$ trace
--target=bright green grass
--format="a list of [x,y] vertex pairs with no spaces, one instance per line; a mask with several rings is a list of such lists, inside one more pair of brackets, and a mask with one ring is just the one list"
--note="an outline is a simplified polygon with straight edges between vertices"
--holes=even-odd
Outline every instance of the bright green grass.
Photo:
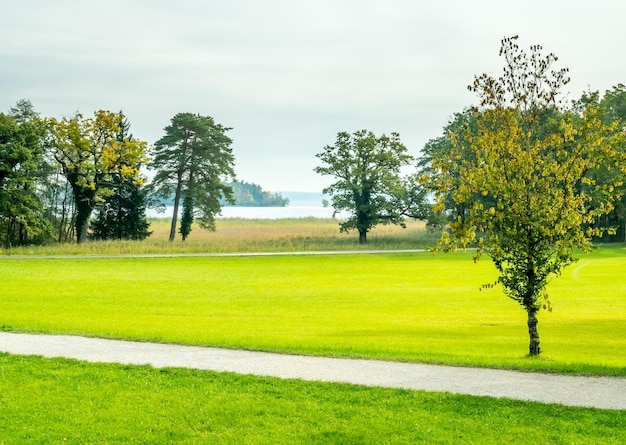
[[68,360],[0,355],[0,444],[96,443],[155,444],[351,444],[471,444],[622,444],[626,442],[626,411],[608,411],[466,396],[275,379],[181,369],[165,369],[107,364],[90,364]]
[[526,358],[528,340],[523,309],[504,297],[500,289],[478,291],[481,284],[494,280],[495,271],[488,258],[474,265],[469,254],[400,254],[198,258],[4,259],[0,261],[0,326],[6,330],[63,333],[334,356],[343,356],[593,374],[626,375],[626,279],[623,273],[626,262],[623,248],[610,248],[589,255],[570,268],[549,287],[554,313],[541,313],[539,327],[544,351],[539,359]]

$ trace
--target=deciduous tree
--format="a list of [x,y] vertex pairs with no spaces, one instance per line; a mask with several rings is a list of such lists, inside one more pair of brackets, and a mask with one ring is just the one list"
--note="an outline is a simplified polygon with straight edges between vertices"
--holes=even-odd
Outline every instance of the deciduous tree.
[[51,142],[56,160],[62,168],[65,177],[72,188],[75,204],[75,229],[77,242],[82,244],[87,238],[87,233],[90,216],[98,201],[104,195],[110,194],[114,178],[118,178],[140,182],[139,166],[146,162],[147,143],[136,139],[117,140],[123,118],[122,114],[100,110],[95,112],[93,118],[85,118],[80,114],[60,120],[52,120]]
[[397,133],[392,133],[390,137],[385,135],[378,137],[366,129],[351,134],[344,132],[339,133],[333,146],[328,145],[316,156],[324,164],[313,169],[317,173],[334,177],[337,180],[322,192],[332,195],[332,202],[335,212],[346,211],[351,214],[346,221],[340,224],[341,232],[356,229],[359,233],[359,243],[366,243],[367,235],[371,228],[379,224],[403,224],[403,210],[408,210],[405,204],[409,202],[406,189],[401,176],[401,168],[408,165],[413,160]]
[[[149,225],[146,215],[147,199],[147,192],[143,186],[143,178],[140,182],[133,177],[123,177],[120,172],[112,172],[109,187],[109,193],[104,194],[97,206],[96,218],[91,222],[91,236],[95,239],[124,239],[141,240],[150,236]],[[120,111],[119,133],[116,138],[118,142],[132,141],[134,137],[130,133],[130,124]],[[138,164],[135,168],[140,169],[143,164]]]
[[189,113],[179,113],[172,118],[170,124],[165,129],[165,135],[155,143],[155,154],[151,167],[156,173],[151,185],[154,194],[167,199],[174,198],[174,207],[169,238],[172,242],[175,238],[179,207],[182,199],[184,203],[184,226],[180,226],[184,241],[189,234],[195,213],[198,214],[201,226],[210,230],[215,230],[215,215],[221,211],[220,199],[224,198],[233,203],[231,188],[224,183],[229,179],[234,179],[234,158],[231,147],[232,141],[225,133],[231,129],[215,123],[212,117]]
[[[624,134],[617,124],[603,122],[593,104],[588,104],[580,114],[564,107],[558,95],[569,80],[566,69],[552,70],[557,58],[552,54],[543,57],[541,46],[532,46],[529,54],[519,49],[515,37],[503,39],[500,53],[506,62],[503,75],[497,79],[484,74],[475,78],[470,90],[476,92],[482,105],[474,111],[476,131],[470,130],[467,125],[458,130],[451,128],[448,136],[452,150],[435,153],[432,160],[431,187],[436,193],[441,208],[446,198],[469,206],[463,216],[459,215],[449,224],[451,236],[446,232],[442,240],[442,247],[465,246],[474,243],[478,249],[476,259],[484,252],[491,257],[499,273],[497,282],[503,286],[505,294],[521,305],[526,311],[529,337],[529,355],[534,356],[541,352],[536,315],[541,308],[551,308],[545,288],[549,280],[574,261],[574,248],[589,250],[592,237],[606,229],[597,225],[598,218],[610,211],[620,194],[619,190],[624,174],[624,153],[619,150]],[[597,182],[588,173],[600,166],[618,172],[609,182]]]
[[[602,95],[598,92],[586,92],[578,101],[574,102],[575,109],[581,112],[588,106],[592,106],[598,110],[600,117],[605,124],[609,124],[617,122],[621,125],[622,131],[626,131],[626,88],[622,83],[608,90]],[[607,233],[602,236],[601,241],[626,241],[626,196],[623,195],[619,202],[615,203],[615,208],[609,213],[602,217],[602,223],[607,226],[612,226],[616,228],[616,233]],[[606,182],[610,182],[617,172],[613,169],[607,169],[604,165],[588,173],[595,181]],[[626,184],[621,186],[622,191],[626,188]],[[626,146],[623,146],[621,150],[626,152]]]

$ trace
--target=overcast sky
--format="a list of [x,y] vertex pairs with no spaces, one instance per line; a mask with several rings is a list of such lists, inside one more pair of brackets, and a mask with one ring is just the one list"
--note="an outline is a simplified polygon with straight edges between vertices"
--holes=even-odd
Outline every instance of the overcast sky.
[[339,131],[373,130],[377,135],[397,131],[412,154],[417,155],[426,141],[439,135],[452,114],[477,101],[465,87],[482,71],[498,77],[503,67],[498,54],[501,37],[519,34],[522,49],[536,43],[559,57],[558,67],[569,67],[572,81],[568,87],[572,100],[588,89],[603,91],[626,81],[625,33],[626,3],[622,0],[537,0],[510,2],[499,0],[446,0],[425,2],[414,0],[168,0],[4,0],[0,13],[0,111],[5,112],[20,99],[29,99],[41,115],[60,118],[78,111],[86,115],[98,109],[123,110],[130,122],[133,135],[154,144],[176,112],[189,112],[212,116],[218,122],[231,128],[238,178],[272,191],[320,191],[332,181],[311,171],[319,163],[315,155],[326,145],[333,145]]

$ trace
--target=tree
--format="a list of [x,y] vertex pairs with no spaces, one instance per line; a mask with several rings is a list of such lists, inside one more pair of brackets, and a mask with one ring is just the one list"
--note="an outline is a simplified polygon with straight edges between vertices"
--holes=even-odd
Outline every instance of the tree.
[[51,120],[51,142],[56,160],[61,167],[64,175],[71,187],[74,198],[75,210],[75,230],[77,242],[82,244],[87,238],[89,219],[98,201],[111,193],[114,178],[140,183],[139,168],[146,160],[147,143],[136,139],[117,140],[123,119],[121,113],[100,110],[95,112],[93,118],[84,118],[80,113],[71,118],[65,118],[60,121]]
[[[124,177],[118,172],[112,172],[109,188],[110,193],[105,194],[97,205],[97,215],[91,226],[92,232],[91,236],[95,239],[124,239],[141,240],[150,236],[149,225],[146,215],[147,199],[147,192],[142,186],[144,181],[139,182],[132,177]],[[119,143],[133,140],[133,136],[129,132],[130,124],[121,111],[120,113],[119,132],[116,138]],[[141,167],[141,163],[135,166],[138,171]]]
[[10,112],[9,115],[19,124],[27,122],[36,122],[39,117],[39,113],[36,112],[34,107],[30,101],[26,99],[21,99],[17,101],[15,106],[10,108]]
[[150,186],[155,195],[165,199],[174,198],[174,207],[169,238],[172,242],[175,238],[179,207],[182,198],[184,205],[184,227],[180,227],[184,241],[189,234],[195,213],[199,216],[201,226],[210,230],[215,230],[215,215],[221,211],[220,199],[224,198],[233,203],[232,190],[224,181],[230,178],[234,179],[234,159],[231,148],[232,141],[225,133],[231,129],[216,123],[211,117],[188,113],[179,113],[172,118],[170,125],[165,128],[166,134],[155,143],[155,154],[151,168],[157,172]]
[[[423,148],[417,163],[417,176],[426,189],[433,189],[434,185],[431,181],[441,179],[433,165],[433,160],[444,159],[450,157],[465,157],[472,156],[470,148],[466,146],[466,139],[463,134],[469,131],[476,132],[476,121],[473,111],[468,108],[459,113],[455,113],[452,118],[444,128],[443,135],[428,141]],[[438,211],[431,210],[427,218],[427,226],[442,228],[449,222],[458,218],[462,220],[466,217],[468,206],[467,202],[455,202],[449,194],[438,204]],[[446,187],[451,190],[458,188],[463,180],[458,170],[451,166],[446,176],[448,182]],[[457,143],[453,144],[448,135],[457,134]],[[480,199],[480,195],[476,194],[472,199]]]
[[[618,149],[625,136],[617,123],[603,123],[597,110],[591,103],[580,113],[564,108],[559,98],[560,91],[569,81],[566,69],[555,71],[550,68],[557,59],[553,53],[543,57],[540,46],[532,46],[529,54],[521,51],[516,43],[517,37],[503,39],[500,53],[505,59],[504,74],[497,79],[484,74],[477,77],[469,89],[477,93],[482,105],[473,111],[471,117],[477,123],[475,132],[469,125],[449,129],[450,150],[433,153],[432,162],[433,173],[426,178],[436,194],[439,208],[443,208],[446,199],[468,206],[463,215],[457,215],[449,224],[451,234],[444,232],[440,246],[445,249],[474,243],[477,247],[476,260],[484,252],[491,257],[499,273],[496,283],[502,284],[505,294],[526,310],[529,336],[529,356],[540,355],[537,313],[541,308],[552,309],[545,289],[548,281],[574,261],[573,252],[575,248],[590,249],[592,236],[602,233],[606,228],[597,225],[598,218],[612,209],[613,204],[620,196],[618,189],[624,179],[624,153]],[[601,166],[619,172],[607,183],[596,182],[588,173]]]
[[117,239],[143,240],[153,233],[148,230],[150,225],[146,217],[146,191],[135,183],[131,181],[114,178],[111,184],[115,189],[115,194],[107,196],[105,202],[99,204],[95,219],[91,223],[91,237],[98,240]]
[[51,235],[51,228],[43,216],[43,206],[36,193],[37,170],[43,157],[43,149],[41,144],[42,128],[29,101],[19,101],[17,106],[11,109],[11,115],[0,113],[0,228],[3,234],[2,244],[6,246],[26,244],[31,237],[39,235],[45,237]]
[[372,132],[361,130],[351,135],[345,132],[339,132],[334,146],[326,146],[317,156],[324,164],[313,169],[317,173],[336,177],[336,181],[322,191],[332,195],[332,204],[336,213],[343,210],[351,213],[350,217],[339,226],[342,232],[356,229],[359,233],[359,243],[365,244],[369,230],[379,224],[403,224],[403,215],[397,204],[406,201],[406,191],[400,173],[401,168],[408,165],[413,159],[408,153],[406,147],[401,143],[398,133],[393,133],[389,136],[376,137]]
[[[610,124],[614,122],[619,122],[623,131],[626,131],[626,88],[622,83],[605,92],[603,96],[598,91],[584,93],[579,100],[574,102],[574,108],[580,112],[591,104],[599,111],[600,117],[605,124]],[[607,226],[612,226],[616,228],[616,234],[608,233],[604,234],[601,239],[603,241],[626,241],[626,196],[622,195],[622,199],[615,204],[615,208],[609,213],[602,217],[602,223]],[[607,169],[603,165],[589,173],[596,181],[609,182],[616,173],[615,169]],[[619,188],[623,191],[626,187],[626,183]],[[626,152],[626,145],[621,149]]]

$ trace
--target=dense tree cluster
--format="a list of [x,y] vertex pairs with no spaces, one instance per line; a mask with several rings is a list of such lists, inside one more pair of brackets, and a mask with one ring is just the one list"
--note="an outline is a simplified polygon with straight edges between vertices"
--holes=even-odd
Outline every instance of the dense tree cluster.
[[[153,160],[147,142],[135,138],[129,133],[130,125],[123,113],[99,110],[89,117],[78,114],[60,119],[41,117],[28,100],[21,100],[6,114],[0,112],[0,244],[5,247],[52,242],[84,242],[88,239],[144,239],[151,234],[145,212],[148,204],[164,194],[172,193],[176,203],[182,198],[183,208],[180,232],[184,239],[188,236],[195,215],[199,213],[201,222],[205,227],[214,228],[213,216],[221,210],[221,198],[231,199],[231,188],[224,182],[234,176],[231,141],[225,134],[226,128],[214,123],[212,118],[184,113],[175,116],[164,137],[157,141]],[[147,167],[156,171],[150,187],[146,186],[147,178],[140,173]],[[173,231],[177,223],[175,213]]]
[[[91,117],[86,118],[79,114],[59,120],[40,117],[28,100],[21,100],[6,114],[0,114],[0,227],[2,231],[2,244],[6,247],[36,243],[76,240],[83,243],[87,238],[92,214],[96,209],[100,214],[99,223],[93,232],[95,238],[143,238],[148,235],[145,217],[145,196],[138,191],[143,182],[138,169],[147,162],[147,143],[127,136],[128,125],[123,114],[100,110]],[[109,220],[103,216],[116,211],[116,217]],[[128,212],[122,223],[119,215],[123,212]],[[132,202],[121,201],[133,194]]]

